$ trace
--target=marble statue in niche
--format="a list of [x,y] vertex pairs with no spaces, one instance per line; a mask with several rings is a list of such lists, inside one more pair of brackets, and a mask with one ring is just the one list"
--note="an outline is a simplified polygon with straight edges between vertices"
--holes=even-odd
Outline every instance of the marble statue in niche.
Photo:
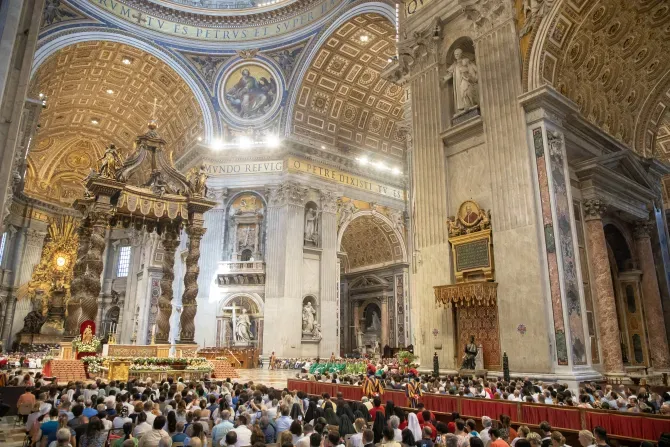
[[251,321],[246,309],[242,307],[242,314],[238,315],[235,322],[236,330],[237,340],[243,342],[250,342],[253,337],[251,330]]
[[306,246],[312,246],[319,247],[319,221],[318,221],[320,213],[317,209],[315,205],[310,203],[306,206],[304,221],[304,242]]
[[303,307],[302,316],[302,325],[303,333],[309,333],[311,334],[314,330],[315,325],[316,321],[316,309],[312,305],[311,301],[307,301]]
[[453,91],[455,111],[455,115],[463,114],[479,105],[478,76],[477,65],[466,56],[461,48],[456,48],[453,53],[454,57],[454,61],[447,69],[447,74],[441,79],[444,87],[451,80],[453,84]]
[[377,312],[373,310],[371,316],[372,321],[370,325],[367,329],[368,331],[373,332],[377,332],[381,331],[381,321],[379,316]]

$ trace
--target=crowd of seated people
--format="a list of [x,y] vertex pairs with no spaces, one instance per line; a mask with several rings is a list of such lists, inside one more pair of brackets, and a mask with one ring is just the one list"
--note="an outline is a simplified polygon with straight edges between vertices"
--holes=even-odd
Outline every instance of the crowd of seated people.
[[[325,395],[318,397],[249,383],[194,381],[186,383],[181,380],[154,381],[104,382],[99,379],[94,383],[69,383],[63,387],[53,383],[36,383],[34,387],[28,387],[17,403],[27,434],[27,445],[35,447],[167,447],[173,445],[191,447],[263,447],[269,444],[285,447],[402,447],[432,447],[436,445],[450,447],[565,447],[565,438],[547,422],[540,424],[541,434],[533,433],[525,425],[514,430],[507,415],[501,415],[494,421],[488,417],[482,417],[483,430],[478,431],[476,422],[454,413],[448,425],[436,420],[434,414],[420,404],[416,412],[408,412],[389,401],[384,405],[380,398],[364,398],[359,402],[347,402],[340,396]],[[579,440],[582,447],[605,447],[608,441],[606,431],[595,426],[592,431],[580,431]],[[661,440],[658,447],[670,447],[668,442]],[[625,390],[602,390],[617,394]]]

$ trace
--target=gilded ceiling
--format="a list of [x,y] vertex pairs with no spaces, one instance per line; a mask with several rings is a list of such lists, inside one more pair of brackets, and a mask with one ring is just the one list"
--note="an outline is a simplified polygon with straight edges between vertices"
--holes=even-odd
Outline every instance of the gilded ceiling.
[[578,104],[583,116],[642,155],[670,159],[667,145],[659,148],[663,153],[655,153],[654,138],[659,123],[670,100],[666,95],[670,87],[670,18],[670,4],[663,0],[573,0],[563,1],[547,32],[541,62],[542,78],[556,86],[560,91]]
[[345,229],[341,242],[341,250],[347,254],[349,270],[370,266],[375,266],[402,261],[402,243],[392,228],[383,220],[376,216],[364,215],[353,219]]
[[376,14],[366,14],[352,18],[337,29],[326,41],[315,56],[299,90],[293,116],[293,133],[333,147],[368,151],[402,159],[404,152],[404,141],[396,124],[403,118],[403,104],[405,100],[403,88],[381,78],[380,73],[387,65],[389,57],[395,55],[395,28],[388,20]]
[[82,180],[97,163],[107,145],[114,142],[123,157],[131,148],[136,136],[146,131],[146,125],[152,114],[153,102],[157,100],[156,113],[159,133],[168,143],[168,149],[175,159],[197,140],[202,131],[202,114],[194,95],[184,81],[162,61],[143,51],[127,45],[103,41],[92,41],[73,45],[60,50],[41,65],[32,81],[31,96],[36,98],[39,93],[47,95],[47,107],[41,114],[38,133],[29,153],[25,190],[28,195],[52,202],[67,205],[83,194]]

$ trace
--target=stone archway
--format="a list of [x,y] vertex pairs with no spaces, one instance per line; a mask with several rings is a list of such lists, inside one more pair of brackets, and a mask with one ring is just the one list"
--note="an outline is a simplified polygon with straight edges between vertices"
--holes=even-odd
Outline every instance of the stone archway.
[[[264,304],[261,298],[255,293],[235,293],[225,298],[218,307],[216,314],[216,347],[257,347],[260,351],[262,349],[264,318]],[[248,339],[240,335],[247,327],[252,337]]]

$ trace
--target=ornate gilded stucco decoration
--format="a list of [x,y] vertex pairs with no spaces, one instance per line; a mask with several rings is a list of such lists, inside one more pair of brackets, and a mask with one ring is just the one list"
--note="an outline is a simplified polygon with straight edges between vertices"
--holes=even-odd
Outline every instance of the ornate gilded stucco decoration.
[[496,304],[497,300],[497,288],[498,284],[495,282],[485,282],[481,281],[472,283],[459,284],[455,286],[440,286],[435,288],[436,304],[447,306],[452,304],[456,307],[483,306],[492,306]]
[[450,216],[447,221],[449,228],[449,237],[451,238],[484,230],[490,230],[491,226],[490,216],[490,212],[480,208],[475,201],[464,201],[459,208],[457,216]]
[[27,285],[27,297],[39,303],[41,316],[46,319],[42,326],[41,333],[59,335],[63,333],[64,325],[65,307],[70,298],[70,283],[73,277],[73,267],[75,262],[78,244],[78,238],[75,219],[69,216],[63,216],[51,220],[48,229],[48,235],[39,263],[35,268],[31,278]]

